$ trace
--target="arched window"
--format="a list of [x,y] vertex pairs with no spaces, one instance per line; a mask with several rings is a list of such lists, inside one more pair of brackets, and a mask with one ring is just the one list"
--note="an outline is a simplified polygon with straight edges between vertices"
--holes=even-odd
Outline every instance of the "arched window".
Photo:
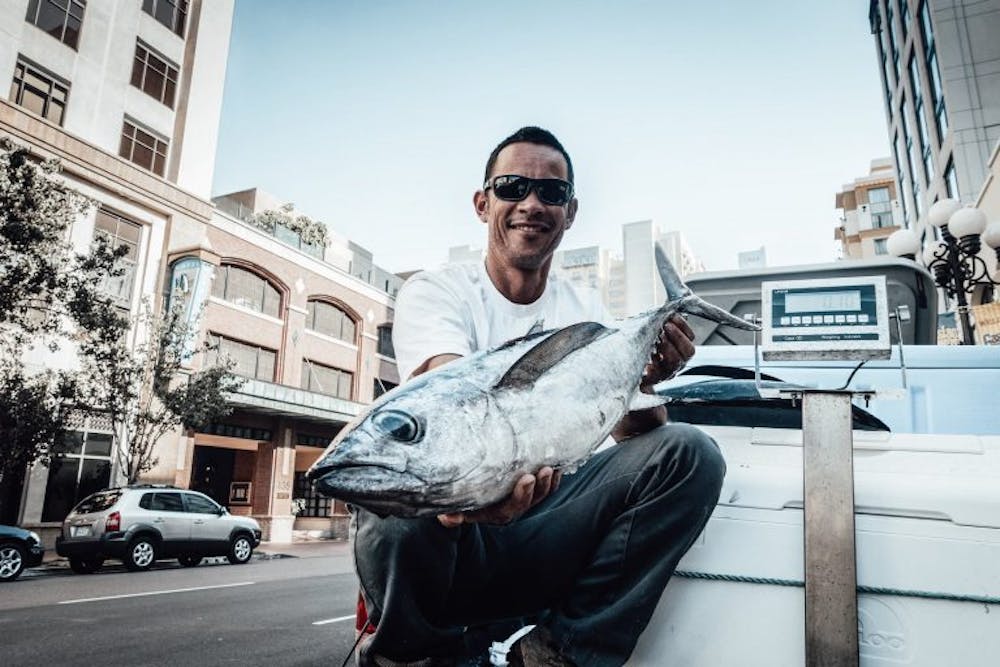
[[308,313],[306,327],[311,330],[352,344],[356,344],[357,326],[355,320],[344,310],[327,302],[314,300],[308,302]]
[[249,270],[233,265],[223,265],[218,268],[212,287],[212,296],[216,297],[276,318],[280,317],[280,292],[265,279]]

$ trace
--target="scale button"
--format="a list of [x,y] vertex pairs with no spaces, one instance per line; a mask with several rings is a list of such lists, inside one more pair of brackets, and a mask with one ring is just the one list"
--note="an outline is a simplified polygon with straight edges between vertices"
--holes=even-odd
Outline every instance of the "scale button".
[[790,321],[790,317],[786,316],[784,316],[780,318],[780,324],[785,326],[789,325]]
[[869,315],[865,313],[863,313],[858,315],[858,321],[861,323],[868,323],[869,321]]
[[849,323],[857,323],[858,319],[858,316],[854,314],[850,314],[846,315],[846,321]]
[[846,319],[845,320],[845,315],[841,314],[837,314],[839,315],[835,315],[835,321],[837,324],[841,324],[845,323]]
[[834,321],[834,316],[832,315],[824,315],[823,318],[823,322],[826,324],[832,324]]
[[808,325],[808,324],[812,324],[812,316],[802,316],[802,323]]
[[793,325],[797,325],[801,324],[801,317],[799,316],[792,316],[791,319],[791,324]]

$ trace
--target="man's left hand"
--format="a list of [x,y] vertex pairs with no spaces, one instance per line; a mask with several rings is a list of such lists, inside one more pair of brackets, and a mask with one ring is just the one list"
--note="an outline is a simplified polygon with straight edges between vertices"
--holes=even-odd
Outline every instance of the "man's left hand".
[[640,383],[640,389],[645,392],[651,392],[654,385],[672,377],[684,367],[686,363],[695,353],[694,338],[694,333],[684,318],[679,315],[675,314],[664,324],[660,339],[651,356],[650,361],[645,368]]

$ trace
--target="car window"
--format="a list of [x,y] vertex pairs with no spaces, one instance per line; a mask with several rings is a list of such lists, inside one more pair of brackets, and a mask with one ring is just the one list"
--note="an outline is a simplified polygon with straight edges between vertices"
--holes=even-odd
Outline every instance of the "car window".
[[153,498],[155,494],[151,493],[145,493],[142,497],[139,502],[139,507],[143,509],[149,510],[153,508],[152,507]]
[[121,496],[121,490],[108,490],[92,494],[80,502],[73,510],[73,512],[81,514],[103,511],[113,506]]
[[155,493],[150,509],[156,511],[184,512],[184,508],[180,493],[172,492],[162,493]]
[[188,511],[194,513],[217,514],[219,510],[219,506],[207,498],[198,495],[190,494],[185,494],[185,498],[187,503]]

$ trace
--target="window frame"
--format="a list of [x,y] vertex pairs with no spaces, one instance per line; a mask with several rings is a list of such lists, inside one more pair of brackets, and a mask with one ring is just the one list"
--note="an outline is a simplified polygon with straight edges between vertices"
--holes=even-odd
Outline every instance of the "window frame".
[[[218,266],[210,291],[212,297],[275,319],[282,320],[281,316],[283,300],[282,290],[277,287],[270,279],[251,268],[235,263],[223,263]],[[249,305],[230,297],[230,273],[235,270],[261,281],[259,303],[255,302]],[[269,308],[272,298],[275,303],[273,313]]]
[[[160,177],[165,177],[166,165],[169,154],[170,140],[126,115],[123,121],[118,156]],[[136,158],[136,145],[149,151],[152,159],[148,165]],[[152,141],[152,146],[139,141],[139,133],[147,135]]]
[[[25,16],[25,21],[53,37],[75,51],[78,50],[79,42],[86,11],[86,0],[29,0]],[[58,29],[54,26],[48,30],[38,24],[43,9],[46,5],[50,5],[61,11],[63,16],[61,25]],[[71,33],[69,24],[71,16],[78,23]],[[72,13],[72,8],[79,8],[79,17]]]
[[[190,7],[188,0],[143,0],[141,9],[144,12],[183,40],[186,33],[186,25]],[[171,7],[169,23],[160,10],[164,5],[168,5]]]
[[[238,367],[231,370],[234,374],[252,379],[274,383],[278,374],[278,350],[236,339],[211,330],[206,337],[211,348],[206,354],[206,366],[215,365],[219,357],[225,353],[224,343],[229,343],[247,348],[251,348],[256,351],[255,360],[254,375],[246,375],[242,373]],[[273,354],[271,377],[260,377],[261,367],[261,352]]]
[[[62,127],[64,122],[68,105],[71,85],[67,80],[40,66],[19,53],[16,58],[9,99],[13,103],[28,112],[41,117]],[[44,99],[42,113],[37,113],[23,103],[24,95],[26,89]],[[48,86],[48,90],[44,92],[27,80],[29,75],[46,82]],[[50,106],[54,104],[60,107],[59,119],[50,118]],[[61,92],[63,98],[61,102],[53,96],[57,92]]]
[[[116,249],[124,245],[134,248],[134,256],[125,255],[116,261],[126,264],[126,269],[123,276],[116,278],[109,276],[104,277],[100,286],[100,290],[114,301],[116,305],[125,308],[131,308],[140,265],[139,256],[141,249],[143,233],[143,226],[139,223],[101,205],[95,214],[93,235],[95,240],[100,233],[109,240],[111,249]],[[121,294],[122,290],[114,290],[110,288],[112,280],[122,280],[127,283],[127,294]],[[114,232],[99,227],[102,217],[108,219],[114,219],[116,226]],[[123,227],[136,229],[136,237],[134,241],[119,232]]]
[[[351,371],[317,362],[307,358],[302,359],[302,372],[300,378],[300,386],[307,391],[352,401],[355,393],[355,384],[356,374]],[[322,386],[313,387],[314,368],[319,369],[323,372],[336,374],[337,386],[336,391],[325,390]],[[340,391],[346,381],[346,395]]]
[[[132,71],[130,78],[131,85],[171,109],[175,108],[176,98],[179,81],[179,67],[169,59],[141,40],[137,39]],[[148,87],[150,72],[162,76],[162,81],[158,95],[150,91]],[[157,61],[162,66],[163,70],[159,70],[153,61]]]
[[[357,347],[359,332],[359,319],[355,317],[346,308],[331,301],[321,298],[312,298],[307,301],[307,314],[305,326],[308,331],[332,338]],[[317,311],[317,303],[323,308],[329,308],[340,314],[339,322],[340,333],[329,330],[320,329],[316,327]],[[351,334],[349,338],[344,336],[345,325],[348,321],[351,325]]]

